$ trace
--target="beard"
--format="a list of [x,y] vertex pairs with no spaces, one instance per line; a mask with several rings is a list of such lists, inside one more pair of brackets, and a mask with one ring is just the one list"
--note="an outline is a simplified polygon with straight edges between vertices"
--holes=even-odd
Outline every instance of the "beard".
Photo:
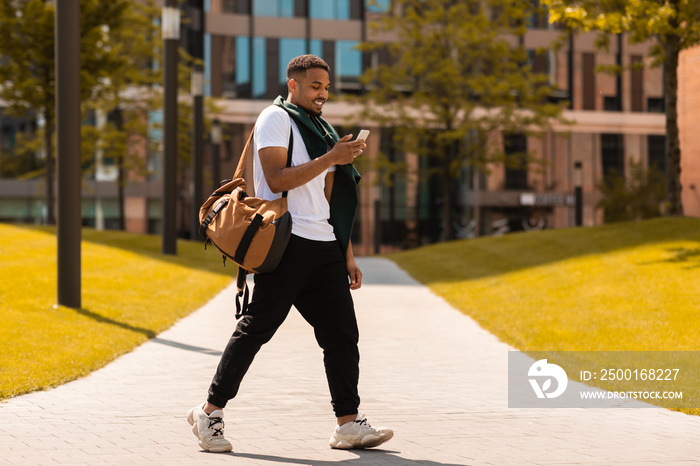
[[302,102],[297,102],[296,105],[303,110],[310,116],[320,117],[322,114],[322,110],[316,110],[316,108],[312,100],[307,104],[309,105],[300,103]]
[[301,108],[308,114],[311,116],[319,117],[322,115],[322,111],[317,111],[314,109],[308,107],[302,106]]

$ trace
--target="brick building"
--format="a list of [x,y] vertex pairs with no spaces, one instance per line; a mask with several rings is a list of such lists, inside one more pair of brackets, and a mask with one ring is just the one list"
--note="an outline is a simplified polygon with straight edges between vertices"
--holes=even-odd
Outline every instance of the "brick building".
[[681,164],[682,201],[685,215],[700,217],[700,131],[698,131],[698,123],[700,119],[700,45],[681,53],[679,65],[679,84],[678,107],[681,153],[682,153]]
[[[624,37],[614,37],[609,52],[603,54],[595,48],[595,34],[578,34],[557,51],[533,61],[536,70],[548,74],[559,90],[557,97],[572,102],[565,116],[576,124],[558,128],[540,138],[516,136],[502,141],[506,150],[529,149],[546,164],[515,170],[499,165],[490,166],[489,173],[474,173],[466,166],[458,203],[463,213],[458,229],[462,236],[486,235],[526,229],[573,227],[575,216],[573,202],[576,161],[582,165],[583,223],[590,226],[603,222],[597,186],[609,172],[627,173],[632,161],[665,170],[665,131],[662,69],[627,70],[619,76],[596,73],[596,65],[626,64],[647,61],[648,46],[628,44]],[[383,14],[382,7],[369,8],[362,0],[206,0],[204,40],[206,95],[217,98],[222,110],[219,116],[225,137],[219,153],[222,178],[233,172],[246,137],[260,111],[279,94],[286,95],[284,68],[292,56],[311,52],[324,58],[332,67],[332,92],[339,94],[359,92],[359,75],[378,58],[363,55],[354,48],[359,42],[376,40],[369,26],[371,20]],[[361,205],[352,242],[360,255],[404,247],[409,229],[415,234],[413,245],[439,240],[439,187],[432,182],[420,184],[414,177],[396,178],[392,184],[382,184],[377,173],[365,172],[360,191]],[[691,130],[700,101],[700,47],[684,53],[681,62],[680,116],[683,157],[683,198],[687,215],[700,215],[700,198],[694,186],[700,186],[699,134]],[[160,232],[160,153],[149,154],[149,165],[157,174],[151,179],[133,183],[127,189],[127,223],[129,231]],[[85,225],[95,225],[99,214],[106,225],[113,221],[116,192],[107,172],[86,181],[83,212]],[[365,156],[371,158],[389,150],[392,159],[418,169],[428,169],[424,158],[391,150],[391,129],[362,124],[372,131]],[[32,204],[34,213],[41,204],[41,189],[26,183],[4,181],[0,183],[0,200],[14,202],[15,209]],[[561,32],[540,18],[532,22],[524,44],[531,51],[561,38]],[[346,124],[346,116],[356,111],[349,104],[333,99],[324,106],[324,117],[337,127]],[[188,236],[188,193],[183,189],[178,224],[181,236]],[[211,146],[206,145],[204,197],[213,189]],[[0,208],[0,218],[11,219],[8,208]],[[183,34],[183,47],[189,39]]]

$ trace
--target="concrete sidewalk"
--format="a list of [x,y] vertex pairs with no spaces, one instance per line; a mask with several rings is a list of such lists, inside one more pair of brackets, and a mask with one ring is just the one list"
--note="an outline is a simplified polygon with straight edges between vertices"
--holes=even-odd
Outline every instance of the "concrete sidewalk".
[[420,465],[439,466],[485,464],[508,465],[543,464],[699,464],[700,418],[660,409],[508,409],[507,404],[507,353],[511,349],[409,277],[388,260],[371,258],[359,260],[365,276],[362,289],[354,293],[361,335],[361,410],[372,424],[393,427],[396,437],[379,449],[363,451],[333,451],[326,445],[334,424],[321,358],[311,329],[294,310],[272,341],[261,350],[242,386],[240,395],[225,409],[226,434],[234,446],[233,454],[202,453],[185,419],[186,410],[203,401],[223,348],[234,328],[232,287],[227,289],[208,304],[151,341],[92,375],[49,391],[25,395],[0,404],[0,464],[164,464],[307,465]]

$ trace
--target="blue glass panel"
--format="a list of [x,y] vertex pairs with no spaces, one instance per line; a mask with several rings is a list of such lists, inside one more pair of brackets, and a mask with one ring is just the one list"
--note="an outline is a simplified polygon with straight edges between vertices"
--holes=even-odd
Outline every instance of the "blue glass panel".
[[323,58],[323,48],[322,41],[318,39],[313,39],[312,41],[311,39],[310,49],[310,53],[317,56],[321,58]]
[[254,0],[253,5],[253,14],[257,16],[290,17],[294,17],[294,0]]
[[[236,37],[236,70],[235,74],[236,84],[250,83],[251,79],[250,60],[250,38],[246,36]],[[264,43],[263,48],[264,50]]]
[[205,69],[204,73],[205,81],[205,96],[211,96],[211,79],[212,75],[211,64],[211,34],[207,33],[204,36],[204,55]]
[[279,76],[280,83],[286,83],[286,69],[290,60],[298,56],[306,53],[306,39],[296,39],[284,38],[279,41],[280,46],[279,55],[279,64],[280,78]]
[[368,11],[375,12],[383,12],[387,11],[388,8],[390,3],[390,0],[376,0],[376,5],[369,5],[369,1],[367,0],[366,1],[366,7]]
[[360,43],[356,41],[337,41],[335,48],[335,68],[337,76],[342,77],[359,77],[362,73],[362,53],[354,48]]
[[266,89],[266,39],[257,37],[253,39],[253,58],[254,56],[253,70],[252,91],[253,97],[262,97],[265,95]]
[[336,0],[311,0],[309,6],[310,9],[309,14],[311,18],[316,19],[335,19],[336,13]]
[[280,0],[280,8],[279,15],[283,17],[293,17],[294,15],[294,0]]
[[278,16],[278,0],[253,0],[253,14],[256,16]]
[[337,0],[337,5],[336,14],[334,19],[343,20],[350,20],[350,0]]

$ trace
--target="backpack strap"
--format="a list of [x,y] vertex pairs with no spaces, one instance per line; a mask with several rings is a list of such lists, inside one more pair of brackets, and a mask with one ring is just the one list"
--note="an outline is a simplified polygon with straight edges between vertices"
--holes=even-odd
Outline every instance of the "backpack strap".
[[[291,125],[295,124],[290,120],[290,133],[288,147],[287,161],[286,166],[287,168],[291,167],[292,162],[293,146],[293,128]],[[288,192],[284,191],[282,195],[282,197],[287,197]]]
[[[236,311],[235,318],[239,319],[246,313],[249,303],[249,289],[246,279],[248,271],[242,267],[238,267],[236,286],[237,292],[235,300],[236,304]],[[262,219],[258,214],[247,230],[236,252],[234,259],[238,258],[242,260],[255,233]],[[293,142],[293,128],[290,128],[290,134],[286,167],[290,167],[292,162]],[[245,163],[243,159],[252,138],[252,132],[247,143],[237,169],[235,174],[242,174]],[[282,196],[287,197],[288,192],[284,191]]]

